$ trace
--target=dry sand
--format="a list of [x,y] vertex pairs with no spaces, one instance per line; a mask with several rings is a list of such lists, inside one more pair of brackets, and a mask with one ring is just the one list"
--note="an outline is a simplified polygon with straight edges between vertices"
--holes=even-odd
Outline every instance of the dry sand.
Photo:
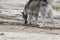
[[[59,37],[60,37],[60,20],[59,19],[54,19],[55,22],[55,27],[52,27],[51,23],[48,23],[46,24],[47,26],[46,27],[32,27],[32,26],[23,26],[23,21],[21,21],[21,20],[17,19],[16,18],[14,19],[14,17],[10,19],[7,19],[7,18],[0,18],[0,38],[1,38],[1,40],[59,40],[60,38]],[[24,37],[24,34],[26,37]],[[42,24],[40,23],[40,24]],[[21,35],[23,35],[21,36]],[[48,24],[48,25],[47,24]],[[23,37],[22,36],[23,36]]]
[[[34,33],[39,33],[43,32],[51,34],[60,34],[60,19],[54,19],[55,23],[54,24],[55,27],[52,27],[52,24],[48,22],[47,24],[46,22],[46,27],[39,27],[41,26],[37,27],[27,26],[23,26],[23,21],[19,20],[19,16],[17,20],[16,17],[11,18],[13,17],[10,18],[12,19],[0,18],[0,31],[6,32],[4,31],[9,32],[21,32]],[[42,24],[41,22],[40,25]],[[15,18],[15,19],[14,20],[14,18]]]

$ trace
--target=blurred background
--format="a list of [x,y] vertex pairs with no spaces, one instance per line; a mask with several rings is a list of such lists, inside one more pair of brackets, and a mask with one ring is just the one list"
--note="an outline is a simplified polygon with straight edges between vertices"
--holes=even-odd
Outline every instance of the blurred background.
[[[4,13],[4,15],[13,16],[21,14],[22,10],[23,10],[24,6],[26,3],[27,2],[30,0],[0,0],[0,13],[1,17]],[[54,0],[53,5],[52,6],[54,10],[52,11],[54,11],[54,15],[60,15],[60,0]],[[56,14],[56,12],[57,12],[57,13]]]
[[[9,19],[10,20],[9,23],[11,20],[15,20],[16,23],[16,20],[19,20],[19,22],[21,21],[21,22],[23,22],[22,14],[21,13],[23,10],[26,3],[30,0],[0,0],[0,22],[3,22],[3,23],[9,20],[7,20],[6,19]],[[60,0],[53,0],[54,1],[52,5],[53,8],[53,16],[55,17],[55,19],[60,19]],[[3,20],[3,19],[5,19]],[[10,19],[12,19],[10,20]],[[15,20],[15,19],[17,19]],[[40,20],[40,19],[39,20]],[[58,22],[59,22],[59,21]]]

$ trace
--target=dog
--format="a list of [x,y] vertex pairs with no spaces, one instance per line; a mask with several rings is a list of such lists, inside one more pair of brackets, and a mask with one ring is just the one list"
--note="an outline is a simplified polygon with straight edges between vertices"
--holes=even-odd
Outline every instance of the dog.
[[46,19],[45,21],[46,17],[47,15],[49,19],[51,19],[53,27],[54,27],[54,21],[52,11],[52,7],[50,3],[49,4],[49,0],[42,0],[40,3],[40,12],[42,16],[42,21],[43,25],[42,23],[41,27],[45,27],[45,26],[46,21],[45,23]]
[[25,8],[23,12],[23,17],[25,21],[25,24],[29,23],[27,24],[32,25],[32,21],[33,17],[35,17],[35,22],[33,24],[36,25],[37,25],[38,16],[39,14],[39,7],[40,9],[39,5],[40,7],[39,3],[40,5],[40,0],[33,0],[29,2],[30,4],[29,5],[27,4],[26,3]]
[[[37,25],[38,21],[36,20],[38,20],[39,12],[41,13],[42,17],[42,24],[43,22],[42,27],[45,27],[45,19],[47,14],[48,16],[48,18],[51,19],[53,25],[54,27],[54,22],[52,13],[52,9],[51,5],[48,0],[33,0],[29,2],[29,6],[27,3],[23,12],[24,20],[25,20],[25,24],[27,24],[27,23],[31,25],[32,23],[32,18],[35,17],[35,23],[32,24]],[[35,4],[35,5],[34,6],[34,4]]]

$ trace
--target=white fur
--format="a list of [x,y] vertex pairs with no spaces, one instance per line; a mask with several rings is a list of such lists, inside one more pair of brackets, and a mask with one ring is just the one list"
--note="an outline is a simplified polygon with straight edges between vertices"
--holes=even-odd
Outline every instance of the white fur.
[[52,7],[49,3],[47,6],[40,6],[40,12],[42,16],[42,23],[43,21],[42,27],[45,27],[45,21],[47,15],[49,19],[51,19],[53,27],[54,25],[54,23],[52,11]]

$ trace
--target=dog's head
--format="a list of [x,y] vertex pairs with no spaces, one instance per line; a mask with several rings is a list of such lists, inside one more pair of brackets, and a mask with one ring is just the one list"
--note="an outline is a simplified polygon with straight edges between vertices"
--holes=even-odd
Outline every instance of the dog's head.
[[27,19],[27,13],[25,16],[24,12],[20,12],[22,13],[22,17],[25,19]]

